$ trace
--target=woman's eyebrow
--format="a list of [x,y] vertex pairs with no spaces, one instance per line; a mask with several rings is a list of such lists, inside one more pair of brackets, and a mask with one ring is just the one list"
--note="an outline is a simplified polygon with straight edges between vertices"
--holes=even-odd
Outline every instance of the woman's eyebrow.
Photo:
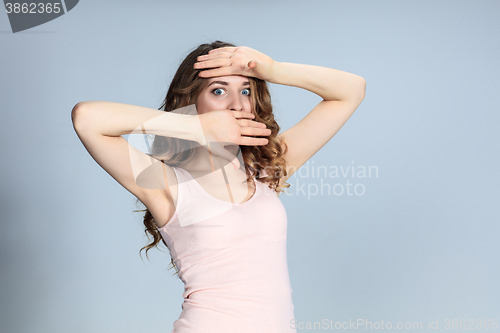
[[[228,82],[224,81],[212,81],[208,86],[212,85],[213,84],[218,84],[226,86],[229,85]],[[248,81],[244,82],[243,82],[242,86],[249,86],[250,84],[250,82]]]

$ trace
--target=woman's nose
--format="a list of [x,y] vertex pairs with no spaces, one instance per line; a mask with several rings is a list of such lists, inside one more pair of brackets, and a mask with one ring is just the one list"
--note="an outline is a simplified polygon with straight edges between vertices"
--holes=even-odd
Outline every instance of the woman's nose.
[[243,104],[240,97],[238,96],[234,96],[229,102],[228,109],[238,111],[242,111],[243,109]]

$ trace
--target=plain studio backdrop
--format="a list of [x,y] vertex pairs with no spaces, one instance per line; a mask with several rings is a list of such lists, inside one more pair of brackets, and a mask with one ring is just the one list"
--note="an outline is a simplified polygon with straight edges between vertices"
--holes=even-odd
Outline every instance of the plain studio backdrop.
[[[0,14],[1,64],[1,214],[0,331],[7,333],[101,333],[170,332],[181,311],[183,284],[168,268],[170,258],[167,249],[149,251],[150,261],[138,250],[148,242],[134,197],[114,180],[89,155],[73,130],[70,112],[79,101],[102,100],[138,105],[158,109],[179,63],[196,45],[218,39],[253,48],[279,61],[330,67],[363,76],[367,83],[365,99],[338,134],[289,180],[288,194],[280,196],[288,215],[288,260],[298,332],[341,331],[340,323],[370,321],[374,327],[358,326],[359,331],[384,331],[379,325],[422,322],[422,331],[428,331],[429,322],[439,324],[433,332],[464,328],[492,332],[500,316],[499,259],[500,254],[498,150],[500,51],[498,39],[500,2],[492,1],[117,1],[82,1],[67,14],[37,27],[13,34],[6,13]],[[315,94],[293,87],[269,84],[276,116],[283,131],[297,123],[322,99]]]

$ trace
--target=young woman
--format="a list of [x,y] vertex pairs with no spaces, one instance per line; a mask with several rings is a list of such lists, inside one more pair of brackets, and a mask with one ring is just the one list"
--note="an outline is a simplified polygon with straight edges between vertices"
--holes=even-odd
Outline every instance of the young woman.
[[[286,253],[287,216],[279,196],[288,178],[331,139],[351,116],[364,98],[366,81],[359,76],[330,68],[276,61],[266,55],[251,48],[217,41],[210,44],[202,44],[186,57],[175,74],[164,102],[159,110],[124,104],[100,101],[80,102],[73,108],[72,115],[74,127],[83,144],[99,165],[146,206],[144,220],[146,230],[154,239],[146,248],[146,252],[161,241],[167,246],[179,277],[185,284],[184,301],[180,318],[174,322],[174,333],[227,332],[296,332]],[[304,88],[324,99],[298,123],[282,133],[274,118],[267,82]],[[147,133],[156,135],[149,155],[130,146],[121,134]]]

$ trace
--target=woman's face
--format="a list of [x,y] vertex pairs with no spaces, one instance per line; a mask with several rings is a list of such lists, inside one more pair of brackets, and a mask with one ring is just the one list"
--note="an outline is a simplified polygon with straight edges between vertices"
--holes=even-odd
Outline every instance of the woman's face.
[[196,106],[198,114],[202,114],[207,112],[226,109],[252,113],[250,93],[250,82],[246,76],[236,75],[231,75],[229,76],[221,76],[208,78],[205,87],[201,92],[197,100]]

